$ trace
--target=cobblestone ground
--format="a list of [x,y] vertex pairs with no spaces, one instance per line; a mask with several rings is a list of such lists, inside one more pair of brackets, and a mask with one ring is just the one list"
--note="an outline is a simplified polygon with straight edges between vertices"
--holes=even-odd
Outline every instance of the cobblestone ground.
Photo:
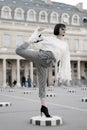
[[47,87],[46,90],[47,88],[46,94],[56,95],[54,96],[47,96],[47,105],[49,109],[50,114],[62,117],[63,121],[63,124],[59,126],[52,127],[44,126],[36,126],[29,123],[31,117],[40,115],[40,101],[38,95],[38,88],[34,89],[36,88],[0,88],[0,103],[6,102],[10,102],[11,104],[11,106],[0,106],[0,130],[27,130],[32,129],[32,130],[36,129],[40,130],[44,130],[44,128],[48,130],[48,129],[67,130],[87,130],[87,102],[83,101],[82,102],[82,98],[87,98],[87,87],[85,86],[81,87],[77,86],[69,87],[62,86],[58,87]]

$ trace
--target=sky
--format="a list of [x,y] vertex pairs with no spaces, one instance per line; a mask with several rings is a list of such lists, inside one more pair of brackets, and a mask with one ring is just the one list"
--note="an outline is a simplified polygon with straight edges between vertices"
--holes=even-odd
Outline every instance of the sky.
[[83,2],[83,9],[87,9],[87,0],[50,0],[53,1],[63,3],[69,4],[72,5],[76,5],[76,4],[81,2],[82,4]]

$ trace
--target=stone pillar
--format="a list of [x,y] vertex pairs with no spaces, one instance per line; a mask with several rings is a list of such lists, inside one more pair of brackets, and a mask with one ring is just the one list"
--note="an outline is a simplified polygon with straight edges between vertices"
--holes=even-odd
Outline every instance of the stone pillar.
[[55,65],[55,86],[58,86],[58,78],[57,73],[58,69],[57,62]]
[[17,59],[17,87],[21,87],[20,80],[20,61],[21,60]]
[[3,87],[6,87],[7,86],[6,81],[6,59],[3,59]]
[[12,65],[12,82],[15,80],[17,80],[16,75],[16,64],[15,60],[13,60]]
[[33,62],[30,62],[30,75],[32,83],[33,83]]
[[28,78],[29,72],[29,65],[27,61],[25,61],[25,77]]
[[80,73],[80,61],[77,62],[78,66],[77,70],[78,68],[78,80],[82,79],[81,78]]

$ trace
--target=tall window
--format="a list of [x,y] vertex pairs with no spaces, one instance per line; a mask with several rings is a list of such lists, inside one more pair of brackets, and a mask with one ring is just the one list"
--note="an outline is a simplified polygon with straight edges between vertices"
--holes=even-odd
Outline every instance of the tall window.
[[63,19],[66,24],[68,21],[68,16],[65,14]]
[[74,39],[73,43],[74,45],[74,51],[78,51],[79,49],[79,40],[78,39]]
[[29,10],[27,13],[27,20],[32,21],[36,21],[36,12],[33,10]]
[[12,18],[11,15],[11,9],[7,6],[3,6],[1,10],[1,18],[11,19]]
[[23,36],[19,35],[17,35],[16,38],[16,45],[18,46],[22,44],[23,44]]
[[7,8],[5,8],[3,14],[4,16],[8,18],[9,16],[9,9]]
[[41,11],[39,15],[39,21],[42,22],[47,22],[47,13],[43,11]]
[[53,23],[57,23],[58,21],[58,14],[56,13],[52,13],[51,16],[51,22]]
[[30,11],[29,16],[30,20],[34,20],[34,15],[33,11]]
[[4,34],[3,39],[3,46],[7,48],[9,47],[11,42],[11,38],[9,34]]
[[87,51],[87,40],[84,40],[83,43],[83,50]]
[[42,13],[41,16],[41,20],[44,21],[45,21],[45,13]]
[[20,20],[24,20],[24,13],[23,9],[19,8],[18,7],[15,11],[15,15],[14,18]]
[[20,9],[17,11],[17,18],[20,18],[18,19],[22,18],[22,13]]
[[78,23],[78,19],[76,15],[73,19],[73,23],[77,23],[76,24]]
[[69,25],[69,15],[65,13],[62,15],[62,17],[61,21],[64,23]]
[[75,25],[79,25],[79,16],[75,14],[72,16],[72,24]]

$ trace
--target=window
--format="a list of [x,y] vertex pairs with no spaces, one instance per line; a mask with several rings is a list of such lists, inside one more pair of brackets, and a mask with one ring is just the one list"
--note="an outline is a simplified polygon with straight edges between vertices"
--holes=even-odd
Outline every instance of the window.
[[57,23],[58,21],[58,14],[55,12],[51,14],[51,23]]
[[21,10],[18,10],[17,13],[17,18],[21,19],[20,18],[22,17],[22,13]]
[[9,18],[7,17],[9,17],[9,12],[8,8],[5,8],[3,13],[5,17]]
[[16,45],[18,46],[22,44],[23,44],[23,36],[19,35],[17,35],[16,38]]
[[45,13],[42,13],[41,16],[41,20],[44,21],[45,21]]
[[77,68],[77,63],[74,63],[74,68]]
[[87,51],[87,40],[84,40],[83,43],[83,50]]
[[73,43],[74,45],[74,51],[78,51],[79,49],[79,40],[78,39],[74,39]]
[[32,10],[29,15],[30,20],[34,20],[34,14]]
[[87,68],[87,63],[85,63],[85,68]]
[[69,15],[65,13],[62,15],[62,17],[61,21],[64,23],[69,25]]
[[52,72],[52,76],[55,76],[55,70],[53,68]]
[[47,13],[43,11],[41,13],[40,11],[39,17],[39,21],[42,22],[47,22]]
[[77,15],[73,15],[72,18],[72,24],[75,25],[79,25],[79,16]]
[[1,18],[11,19],[11,10],[8,6],[4,6],[3,8],[2,6],[1,14]]
[[76,15],[73,19],[73,23],[77,24],[78,20],[77,16]]
[[27,20],[32,21],[36,21],[36,12],[33,10],[29,10],[27,14]]
[[4,34],[3,39],[3,46],[7,48],[10,46],[11,38],[10,40],[10,35],[8,34]]
[[15,13],[14,18],[20,20],[24,20],[24,12],[21,8],[17,8],[15,11]]

